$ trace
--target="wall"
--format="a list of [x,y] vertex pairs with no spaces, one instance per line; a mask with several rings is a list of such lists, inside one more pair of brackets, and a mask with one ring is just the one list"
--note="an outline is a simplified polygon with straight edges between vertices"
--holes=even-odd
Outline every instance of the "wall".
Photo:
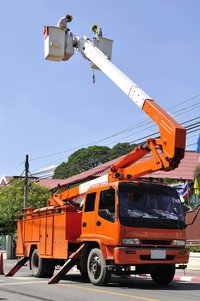
[[186,224],[189,224],[193,222],[193,224],[187,226],[186,231],[187,244],[189,245],[200,246],[200,205],[199,205],[192,211],[190,211],[186,213]]

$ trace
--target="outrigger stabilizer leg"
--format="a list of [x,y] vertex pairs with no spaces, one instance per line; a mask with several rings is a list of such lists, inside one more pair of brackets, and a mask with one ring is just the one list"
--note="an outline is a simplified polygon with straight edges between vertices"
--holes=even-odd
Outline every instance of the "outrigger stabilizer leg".
[[65,276],[70,269],[79,262],[81,252],[84,246],[84,245],[85,244],[81,245],[77,251],[73,253],[70,257],[61,268],[58,273],[51,278],[48,283],[49,284],[53,284],[57,283],[61,280],[63,276]]
[[24,257],[20,259],[14,266],[5,276],[7,277],[12,276],[23,266],[24,266],[24,265],[29,259],[29,257]]

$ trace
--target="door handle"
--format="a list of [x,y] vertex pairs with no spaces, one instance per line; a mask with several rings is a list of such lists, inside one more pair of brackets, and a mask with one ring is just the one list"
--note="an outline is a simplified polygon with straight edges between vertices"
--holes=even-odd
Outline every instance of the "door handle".
[[101,226],[101,222],[99,221],[97,221],[96,224],[97,226]]
[[87,223],[85,222],[83,222],[82,226],[85,227],[87,226]]

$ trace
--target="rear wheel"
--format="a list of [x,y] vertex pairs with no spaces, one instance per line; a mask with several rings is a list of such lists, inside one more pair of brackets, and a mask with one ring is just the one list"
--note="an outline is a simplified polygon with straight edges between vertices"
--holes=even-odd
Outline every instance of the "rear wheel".
[[32,254],[31,260],[31,264],[32,270],[34,276],[38,278],[45,277],[46,270],[47,266],[47,263],[44,258],[40,258],[38,254],[38,250],[36,249],[35,248]]
[[45,259],[47,260],[47,264],[46,268],[45,277],[49,278],[52,277],[55,269],[55,263],[53,259]]
[[35,248],[34,250],[31,257],[31,265],[32,271],[34,276],[38,278],[46,277],[49,278],[53,275],[55,267],[55,263],[53,259],[48,259],[39,257],[37,248],[36,250]]
[[156,267],[152,273],[151,272],[151,276],[154,282],[159,285],[166,285],[170,283],[173,280],[175,272],[175,266],[173,265],[165,265],[167,266],[162,266]]
[[88,276],[92,284],[100,286],[105,285],[109,282],[111,276],[111,272],[107,270],[106,266],[106,262],[104,258],[102,256],[100,249],[96,248],[95,248],[90,251],[87,262],[87,270]]

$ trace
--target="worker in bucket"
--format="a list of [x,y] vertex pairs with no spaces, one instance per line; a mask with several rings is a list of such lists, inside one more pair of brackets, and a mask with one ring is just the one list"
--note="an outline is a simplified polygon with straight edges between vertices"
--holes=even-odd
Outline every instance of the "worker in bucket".
[[61,29],[66,31],[66,34],[69,30],[67,24],[68,23],[72,21],[73,19],[72,15],[68,14],[66,16],[61,18],[58,23],[57,26],[58,27],[62,28]]
[[98,40],[100,36],[101,38],[103,35],[101,27],[100,27],[96,24],[95,23],[92,27],[92,30],[95,34],[95,39],[97,39]]

